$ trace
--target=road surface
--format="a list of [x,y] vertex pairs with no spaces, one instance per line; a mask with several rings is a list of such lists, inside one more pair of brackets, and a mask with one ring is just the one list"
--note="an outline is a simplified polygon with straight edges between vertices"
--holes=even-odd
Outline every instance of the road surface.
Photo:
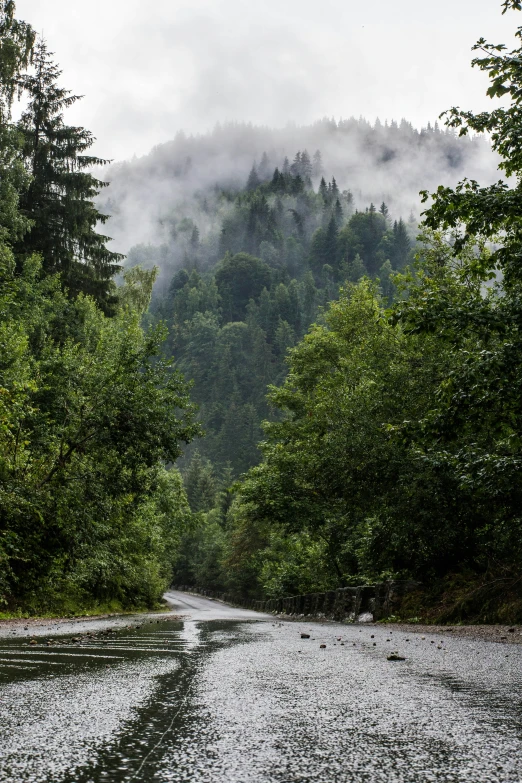
[[[189,595],[169,592],[168,599],[182,620],[169,617],[127,618],[112,632],[100,622],[78,626],[74,636],[68,626],[57,626],[61,636],[20,637],[19,633],[0,639],[0,781],[12,783],[99,783],[103,781],[135,781],[151,783],[422,783],[517,783],[522,780],[522,646],[401,632],[389,627],[286,622]],[[387,660],[393,651],[406,660]]]

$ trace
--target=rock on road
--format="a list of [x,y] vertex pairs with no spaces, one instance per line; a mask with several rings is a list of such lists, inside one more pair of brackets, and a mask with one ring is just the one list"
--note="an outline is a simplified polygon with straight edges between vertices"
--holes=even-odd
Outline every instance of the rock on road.
[[[176,615],[124,618],[113,631],[99,620],[77,626],[62,624],[32,637],[12,632],[0,639],[0,782],[95,783],[102,781],[229,783],[426,783],[438,780],[459,783],[518,783],[522,780],[522,646],[402,631],[389,626],[286,622],[191,595],[172,592],[166,595]],[[387,660],[393,651],[406,660]]]

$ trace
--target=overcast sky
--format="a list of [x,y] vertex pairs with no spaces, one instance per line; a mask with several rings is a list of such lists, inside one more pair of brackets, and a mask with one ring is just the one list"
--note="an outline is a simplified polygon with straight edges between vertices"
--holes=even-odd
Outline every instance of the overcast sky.
[[177,131],[199,132],[211,129],[217,122],[236,120],[280,126],[292,121],[303,124],[327,115],[337,118],[362,115],[373,121],[405,117],[418,126],[434,120],[441,111],[455,104],[476,110],[492,106],[485,97],[486,77],[470,68],[471,46],[480,37],[512,45],[515,27],[522,24],[522,14],[513,12],[501,17],[501,0],[265,0],[259,3],[244,0],[88,0],[17,0],[17,14],[45,35],[63,70],[63,85],[86,97],[67,117],[90,128],[98,138],[96,153],[116,160],[148,152],[154,144],[173,138]]

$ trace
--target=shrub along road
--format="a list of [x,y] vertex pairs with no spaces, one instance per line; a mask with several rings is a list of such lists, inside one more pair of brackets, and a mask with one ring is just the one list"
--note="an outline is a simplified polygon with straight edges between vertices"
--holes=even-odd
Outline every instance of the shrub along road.
[[514,783],[522,776],[522,648],[435,632],[414,633],[388,626],[285,622],[190,595],[168,593],[176,614],[123,619],[115,629],[103,620],[71,626],[55,624],[55,635],[11,636],[0,640],[0,781],[66,782],[110,781],[285,782],[298,781],[412,783],[432,781]]

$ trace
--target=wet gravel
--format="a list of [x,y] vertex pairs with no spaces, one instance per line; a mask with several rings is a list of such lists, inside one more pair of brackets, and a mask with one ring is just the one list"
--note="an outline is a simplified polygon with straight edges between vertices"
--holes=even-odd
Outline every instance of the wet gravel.
[[199,599],[178,597],[179,609],[187,619],[161,618],[111,630],[97,628],[92,634],[0,639],[0,782],[93,783],[100,781],[171,781],[175,783],[298,783],[421,783],[441,780],[456,783],[516,783],[522,780],[522,648],[435,632],[392,627],[280,622],[256,616]]

